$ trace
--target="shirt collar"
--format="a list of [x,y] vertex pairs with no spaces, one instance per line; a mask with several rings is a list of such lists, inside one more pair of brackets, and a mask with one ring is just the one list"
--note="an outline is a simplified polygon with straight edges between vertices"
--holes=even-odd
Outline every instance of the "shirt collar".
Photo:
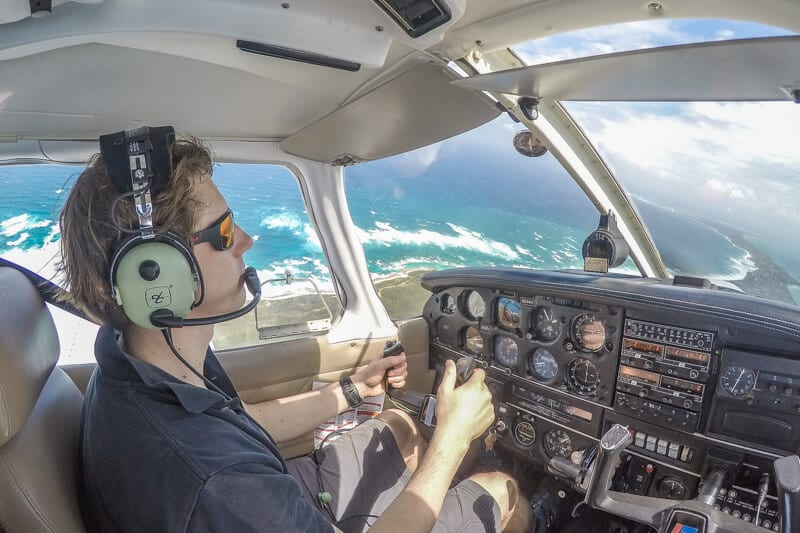
[[186,383],[158,368],[135,358],[123,350],[119,342],[119,332],[108,326],[104,326],[99,329],[95,344],[95,355],[102,374],[113,379],[143,384],[150,389],[162,391],[171,391],[186,410],[192,413],[200,413],[217,404],[238,403],[238,397],[227,375],[210,349],[206,353],[203,372],[204,376],[221,389],[228,397],[226,397],[218,392]]

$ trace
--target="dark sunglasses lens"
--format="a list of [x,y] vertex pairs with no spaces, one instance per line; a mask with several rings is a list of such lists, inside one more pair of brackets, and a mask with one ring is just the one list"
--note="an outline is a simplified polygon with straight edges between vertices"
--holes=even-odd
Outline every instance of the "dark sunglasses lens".
[[232,213],[229,213],[220,223],[219,228],[220,240],[223,250],[228,250],[233,246],[234,238],[235,226]]

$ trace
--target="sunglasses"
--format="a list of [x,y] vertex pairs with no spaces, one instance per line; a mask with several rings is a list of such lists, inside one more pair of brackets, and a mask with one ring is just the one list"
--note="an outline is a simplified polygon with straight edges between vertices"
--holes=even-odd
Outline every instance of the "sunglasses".
[[193,234],[192,239],[192,244],[195,245],[205,242],[211,243],[214,248],[219,251],[229,250],[233,246],[235,229],[233,214],[230,210],[228,210],[208,228]]

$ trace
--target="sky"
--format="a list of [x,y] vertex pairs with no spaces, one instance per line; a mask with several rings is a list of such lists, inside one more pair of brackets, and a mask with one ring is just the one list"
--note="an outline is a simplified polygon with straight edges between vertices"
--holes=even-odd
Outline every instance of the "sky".
[[[665,207],[683,216],[732,228],[796,277],[800,277],[800,210],[790,200],[800,198],[800,156],[795,136],[800,119],[800,106],[789,102],[718,103],[714,102],[669,103],[565,102],[566,106],[636,204],[647,203]],[[594,55],[671,45],[720,40],[791,35],[787,30],[747,22],[712,20],[670,20],[661,19],[613,25],[571,32],[520,44],[511,48],[530,65]],[[507,142],[521,126],[499,119],[493,123],[456,138],[399,156],[397,163],[410,177],[424,172],[446,157],[448,150],[459,150],[468,145],[487,154],[500,153],[494,144]],[[703,253],[702,244],[689,242],[692,236],[682,235],[686,248],[697,247],[696,253]],[[399,197],[405,193],[400,182],[395,193]]]
[[[800,211],[788,198],[800,198],[800,156],[795,136],[800,118],[800,106],[789,102],[765,103],[570,103],[566,105],[625,188],[634,197],[667,206],[690,215],[718,221],[753,232],[762,241],[782,242],[788,256],[800,256]],[[792,34],[783,29],[735,21],[665,20],[661,19],[588,29],[520,44],[513,49],[530,65],[592,55],[695,42],[786,35]]]

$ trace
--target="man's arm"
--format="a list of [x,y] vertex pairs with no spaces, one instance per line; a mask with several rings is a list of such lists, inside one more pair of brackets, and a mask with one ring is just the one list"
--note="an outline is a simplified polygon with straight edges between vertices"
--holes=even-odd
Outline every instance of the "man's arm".
[[494,412],[490,392],[484,383],[485,373],[479,369],[474,371],[472,376],[463,386],[456,388],[456,372],[454,362],[447,360],[437,396],[436,416],[439,421],[425,454],[404,490],[375,523],[369,531],[378,533],[399,531],[414,532],[430,532],[440,511],[450,484],[469,447],[470,442],[482,434],[494,420]]
[[[349,406],[339,383],[335,382],[319,389],[279,399],[244,405],[248,413],[265,428],[277,442],[283,442],[307,433],[311,431],[324,421],[346,410]],[[385,392],[384,383],[388,382],[392,386],[398,388],[404,386],[407,373],[406,357],[404,353],[400,355],[376,359],[350,377],[362,398],[376,396]]]

